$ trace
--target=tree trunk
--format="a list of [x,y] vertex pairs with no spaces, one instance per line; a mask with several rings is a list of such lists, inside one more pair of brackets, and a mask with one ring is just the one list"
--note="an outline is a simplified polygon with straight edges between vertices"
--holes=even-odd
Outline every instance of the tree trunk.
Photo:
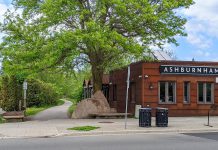
[[103,72],[103,68],[93,65],[92,66],[92,73],[93,83],[93,87],[94,93],[97,91],[102,89],[102,84]]

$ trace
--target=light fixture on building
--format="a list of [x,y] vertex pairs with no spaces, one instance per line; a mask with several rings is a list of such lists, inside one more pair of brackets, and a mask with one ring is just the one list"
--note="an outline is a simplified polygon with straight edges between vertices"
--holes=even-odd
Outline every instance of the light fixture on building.
[[148,78],[149,76],[148,75],[144,75],[144,78]]
[[142,75],[139,75],[138,78],[142,78]]
[[154,88],[152,83],[150,83],[149,88],[151,90]]
[[109,85],[112,85],[112,82],[109,82]]

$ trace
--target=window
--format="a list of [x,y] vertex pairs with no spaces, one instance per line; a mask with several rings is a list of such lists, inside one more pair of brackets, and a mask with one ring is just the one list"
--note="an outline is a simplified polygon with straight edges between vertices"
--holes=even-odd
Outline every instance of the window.
[[184,103],[190,103],[190,82],[186,82],[188,81],[184,82]]
[[161,82],[163,81],[159,82],[159,102],[162,103],[175,103],[176,101],[176,86],[175,82]]
[[209,83],[199,82],[198,85],[198,102],[201,103],[209,103],[209,104],[213,103],[214,99],[214,85],[213,83]]
[[203,96],[204,90],[204,83],[198,83],[198,102],[203,103],[204,101],[204,94]]

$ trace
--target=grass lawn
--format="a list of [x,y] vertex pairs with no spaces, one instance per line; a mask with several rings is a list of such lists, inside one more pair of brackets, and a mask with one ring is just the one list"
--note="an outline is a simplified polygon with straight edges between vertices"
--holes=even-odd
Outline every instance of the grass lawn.
[[26,109],[26,116],[31,116],[36,114],[42,111],[55,106],[63,105],[64,103],[64,101],[60,99],[59,101],[58,99],[57,105],[48,105],[37,107],[31,107]]
[[72,114],[74,111],[76,107],[76,103],[75,102],[71,102],[73,103],[68,109],[68,117],[71,118]]
[[5,119],[0,115],[0,124],[3,123],[5,123]]
[[94,130],[99,128],[101,127],[89,126],[77,126],[79,127],[68,128],[68,130],[72,130],[83,131],[89,131]]
[[72,102],[72,104],[68,109],[68,117],[71,118],[72,114],[76,108],[77,104],[77,100],[76,99],[72,99],[68,98],[67,100]]

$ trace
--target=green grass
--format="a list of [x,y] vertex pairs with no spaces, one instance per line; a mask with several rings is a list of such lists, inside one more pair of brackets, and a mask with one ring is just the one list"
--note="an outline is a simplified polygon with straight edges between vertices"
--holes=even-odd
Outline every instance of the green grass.
[[25,116],[30,116],[35,115],[40,112],[51,107],[47,106],[35,107],[35,106],[33,107],[27,108],[25,114],[27,115]]
[[81,131],[89,131],[94,130],[99,128],[101,127],[89,126],[77,126],[79,127],[68,128],[68,130],[72,130]]
[[66,99],[72,102],[72,104],[68,109],[68,117],[71,118],[72,114],[76,108],[77,103],[75,99]]
[[68,109],[68,113],[69,119],[72,115],[72,114],[76,108],[76,105],[73,103]]
[[0,115],[0,124],[3,123],[5,123],[5,119]]
[[40,112],[47,109],[55,106],[59,106],[64,104],[64,102],[61,98],[60,100],[58,100],[56,105],[47,105],[38,107],[34,106],[34,107],[27,108],[25,114],[27,115],[25,116],[30,116],[35,115]]
[[65,103],[63,99],[61,99],[57,101],[57,105],[55,106],[59,106],[64,104]]

